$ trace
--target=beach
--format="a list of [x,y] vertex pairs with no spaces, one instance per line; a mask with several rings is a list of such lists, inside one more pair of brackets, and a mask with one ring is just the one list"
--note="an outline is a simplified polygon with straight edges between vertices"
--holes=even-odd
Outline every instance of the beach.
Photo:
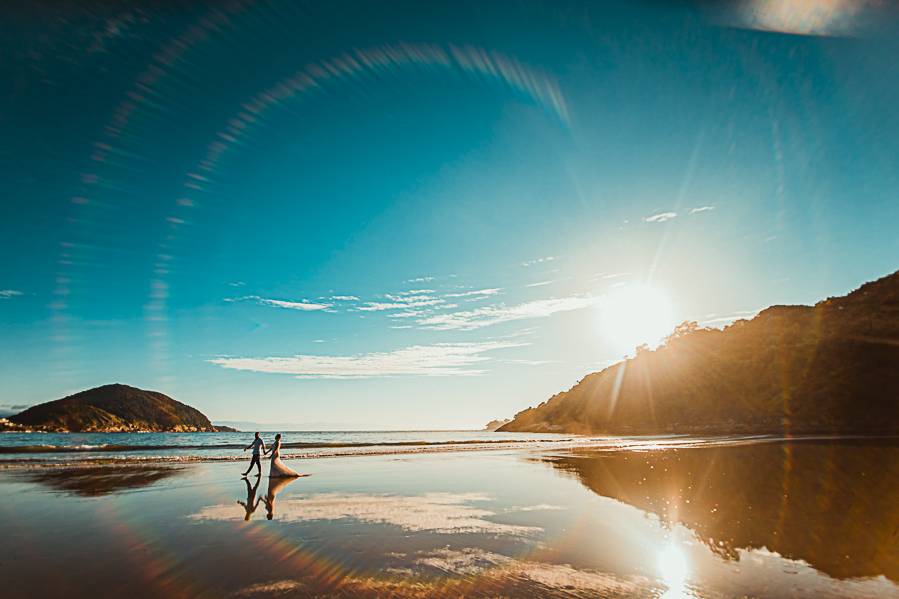
[[166,597],[445,596],[672,597],[899,597],[899,518],[894,508],[899,492],[899,440],[767,439],[669,445],[659,441],[622,447],[528,447],[316,457],[285,460],[304,477],[278,481],[267,477],[240,479],[244,464],[229,460],[143,460],[8,465],[0,473],[0,491],[7,500],[0,507],[0,574],[8,597],[93,596]]

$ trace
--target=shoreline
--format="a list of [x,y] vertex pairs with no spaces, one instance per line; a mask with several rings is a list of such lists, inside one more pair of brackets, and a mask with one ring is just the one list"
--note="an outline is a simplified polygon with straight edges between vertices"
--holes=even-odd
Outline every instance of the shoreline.
[[[899,437],[792,437],[760,437],[634,439],[625,447],[621,440],[586,440],[550,448],[538,443],[518,450],[438,447],[417,453],[333,455],[291,463],[303,479],[271,479],[265,463],[260,477],[239,478],[246,464],[210,460],[128,463],[34,465],[0,472],[0,489],[16,499],[0,510],[7,558],[0,566],[12,596],[91,596],[98,587],[112,595],[235,597],[303,596],[484,597],[661,597],[668,591],[705,597],[899,597],[899,563],[890,532],[895,529]],[[846,521],[832,514],[852,513],[852,529],[847,532]],[[89,537],[91,551],[81,550]]]
[[[542,453],[548,451],[587,451],[597,453],[676,451],[680,449],[694,449],[769,444],[773,443],[856,442],[875,444],[895,442],[899,443],[899,435],[761,435],[726,435],[703,437],[688,436],[618,437],[575,437],[563,440],[538,439],[523,441],[512,440],[415,443],[411,442],[350,444],[307,444],[305,448],[317,448],[325,450],[302,453],[287,453],[281,457],[285,460],[310,460],[324,458],[338,458],[493,452],[505,451]],[[30,456],[22,458],[0,459],[0,471],[55,468],[59,469],[93,467],[125,467],[133,465],[166,465],[243,462],[249,460],[249,455],[202,455],[86,456],[78,459],[62,459],[53,457],[57,454],[104,453],[103,449],[62,449],[55,451],[45,451],[46,457],[42,459],[40,452],[5,452],[9,455]],[[169,446],[172,451],[192,446]],[[200,450],[215,451],[216,446]],[[111,448],[108,453],[120,450]]]

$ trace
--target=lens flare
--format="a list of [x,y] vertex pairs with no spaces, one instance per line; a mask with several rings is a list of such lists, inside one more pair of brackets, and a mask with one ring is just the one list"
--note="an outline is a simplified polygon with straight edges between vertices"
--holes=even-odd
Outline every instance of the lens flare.
[[657,565],[660,576],[669,589],[662,595],[662,599],[687,599],[693,596],[685,589],[685,584],[689,571],[688,563],[682,549],[673,543],[669,543],[659,552]]
[[[166,234],[158,246],[159,252],[153,266],[155,278],[151,282],[151,290],[168,287],[166,280],[171,270],[170,251],[181,230],[191,222],[191,216],[202,204],[201,195],[214,193],[219,182],[220,167],[230,152],[243,146],[261,122],[277,107],[327,91],[334,85],[357,83],[366,79],[378,79],[388,73],[436,69],[500,83],[516,93],[530,98],[567,126],[570,122],[568,107],[556,81],[544,73],[500,52],[469,46],[398,43],[364,49],[353,49],[323,61],[307,64],[287,77],[253,95],[229,118],[208,145],[202,160],[186,173],[181,195],[174,201],[166,221]],[[158,322],[166,322],[168,292],[164,298],[151,292],[145,311]],[[158,349],[165,349],[164,330],[155,339]]]
[[616,350],[624,353],[633,351],[638,345],[645,344],[654,347],[660,344],[666,335],[670,333],[676,324],[672,305],[667,296],[657,288],[644,284],[629,284],[614,289],[600,300],[601,326],[600,332],[604,341]]

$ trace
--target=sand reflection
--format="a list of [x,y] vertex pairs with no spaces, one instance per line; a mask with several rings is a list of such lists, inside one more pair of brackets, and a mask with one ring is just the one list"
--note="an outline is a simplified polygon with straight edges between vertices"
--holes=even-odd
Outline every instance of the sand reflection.
[[59,468],[49,468],[44,470],[30,471],[22,475],[26,480],[44,485],[54,490],[81,496],[101,496],[128,491],[150,486],[162,480],[176,475],[182,472],[181,468],[153,465],[131,465],[129,466],[102,466]]
[[[361,596],[370,597],[388,596],[402,598],[425,597],[532,597],[585,598],[589,597],[622,598],[658,596],[662,589],[650,580],[635,576],[628,577],[560,564],[518,559],[475,547],[463,547],[458,549],[442,548],[410,554],[391,554],[394,559],[403,561],[405,566],[386,568],[383,575],[349,575],[336,582],[327,592],[328,596],[337,597]],[[317,588],[307,581],[296,579],[283,579],[248,586],[235,592],[232,597],[304,596]]]
[[[497,522],[487,518],[496,516],[497,512],[482,505],[491,501],[491,496],[480,493],[446,493],[436,492],[417,495],[404,495],[349,493],[319,493],[292,497],[280,503],[278,509],[279,520],[288,522],[325,521],[348,519],[366,523],[394,525],[407,531],[446,533],[483,533],[518,536],[534,534],[543,531],[540,527]],[[229,504],[209,506],[190,516],[193,520],[234,520],[240,518]],[[552,509],[556,506],[537,505],[512,508],[513,512]],[[274,508],[274,496],[282,485],[270,490],[266,505]]]
[[[729,562],[739,562],[747,551],[762,551],[807,564],[835,579],[882,577],[899,582],[899,510],[894,509],[899,498],[899,446],[895,441],[875,442],[813,442],[667,451],[581,453],[547,459],[557,469],[572,474],[593,492],[656,515],[667,526],[682,524],[716,555]],[[666,572],[676,570],[673,549],[666,559]]]

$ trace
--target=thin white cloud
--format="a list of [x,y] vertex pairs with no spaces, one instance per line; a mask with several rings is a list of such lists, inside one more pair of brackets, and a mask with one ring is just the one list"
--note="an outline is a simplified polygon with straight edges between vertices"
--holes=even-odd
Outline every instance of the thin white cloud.
[[460,298],[465,297],[485,297],[499,294],[503,290],[500,288],[489,288],[485,289],[475,290],[464,292],[444,294],[444,297]]
[[527,267],[535,265],[553,261],[558,258],[555,256],[546,256],[522,262],[521,266]]
[[445,303],[445,300],[429,296],[399,296],[389,295],[386,297],[392,301],[385,302],[366,302],[354,309],[365,312],[374,311],[399,310],[407,310],[411,308],[419,308],[423,307],[434,306]]
[[[711,327],[715,328],[729,325],[738,320],[745,319],[752,319],[765,308],[756,308],[758,309],[736,311],[729,314],[715,317],[707,317],[706,319],[700,321],[700,325],[706,327]],[[717,316],[715,315],[708,315],[711,316]]]
[[332,304],[312,302],[304,299],[300,301],[280,300],[251,295],[252,296],[246,296],[234,298],[227,298],[223,301],[231,302],[254,301],[261,305],[301,311],[319,311],[331,309]]
[[445,300],[429,294],[422,292],[431,290],[416,290],[413,292],[403,292],[395,294],[385,294],[385,298],[390,301],[369,301],[357,306],[355,310],[367,312],[373,312],[391,310],[400,310],[407,311],[418,308],[429,307],[445,304]]
[[538,287],[548,285],[554,282],[553,280],[545,280],[547,281],[542,281],[529,284],[526,285],[526,287]]
[[284,357],[249,358],[231,357],[216,358],[208,361],[224,368],[266,373],[287,374],[303,378],[367,378],[393,376],[425,376],[478,375],[484,372],[474,366],[491,359],[484,353],[502,349],[520,347],[526,344],[507,341],[489,341],[487,342],[450,343],[421,346],[412,346],[389,352],[380,352],[343,356],[299,355]]
[[516,359],[508,359],[503,361],[506,363],[513,364],[527,365],[530,366],[539,366],[558,363],[558,361],[554,360],[538,360]]
[[556,313],[581,309],[594,305],[598,299],[588,296],[571,296],[571,297],[537,300],[512,306],[489,306],[472,310],[433,315],[416,321],[421,327],[437,330],[473,330],[501,323],[525,319],[548,317]]
[[302,311],[315,311],[326,310],[332,307],[332,304],[316,303],[305,300],[298,302],[263,298],[259,300],[259,303],[270,306]]
[[409,311],[399,312],[393,313],[388,315],[389,318],[411,318],[420,316],[424,313],[421,311],[411,310]]
[[23,292],[18,290],[10,289],[4,289],[0,291],[0,299],[9,299],[15,297],[22,296]]
[[357,301],[361,298],[351,295],[336,295],[330,297],[331,300],[344,302],[351,301]]
[[397,295],[405,296],[412,295],[418,295],[434,293],[436,291],[432,289],[417,289],[413,290],[409,290],[397,293]]
[[428,282],[432,281],[436,278],[432,276],[423,276],[421,277],[412,278],[404,281],[406,283],[413,283]]
[[668,221],[677,217],[677,212],[670,211],[666,212],[657,213],[653,215],[646,217],[644,217],[643,221],[651,223],[659,223]]
[[707,205],[703,206],[695,207],[690,210],[690,214],[696,214],[715,210],[715,206]]

